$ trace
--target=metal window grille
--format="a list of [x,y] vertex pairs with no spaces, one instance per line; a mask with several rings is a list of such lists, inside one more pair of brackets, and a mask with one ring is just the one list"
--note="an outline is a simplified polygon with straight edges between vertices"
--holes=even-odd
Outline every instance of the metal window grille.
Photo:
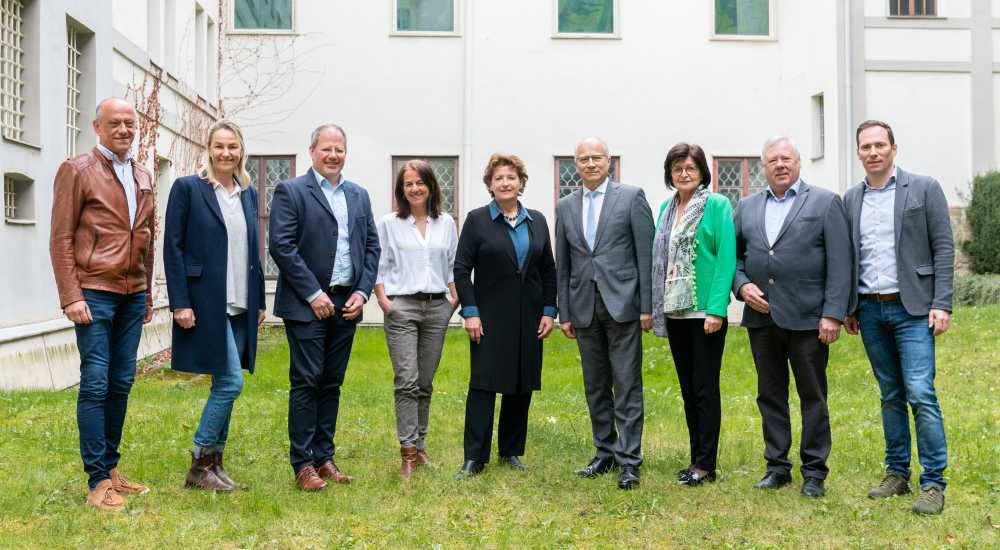
[[258,210],[260,214],[259,222],[261,241],[259,248],[263,256],[264,273],[266,277],[278,277],[278,268],[268,253],[269,223],[269,215],[275,189],[278,183],[295,177],[295,156],[249,156],[246,168],[250,179],[250,184],[255,186],[258,191],[259,201]]
[[19,0],[0,0],[0,125],[3,129],[3,136],[20,141],[23,137],[24,102],[23,93],[24,84],[23,77],[24,70],[23,61],[23,3]]
[[895,16],[937,16],[937,4],[936,0],[889,0],[890,10],[890,15]]
[[[458,197],[457,190],[459,157],[433,157],[411,156],[395,156],[392,160],[392,172],[390,180],[394,186],[397,173],[406,161],[417,159],[426,161],[430,164],[438,181],[442,196],[441,211],[449,214],[458,221]],[[393,208],[395,208],[395,197],[393,196]],[[392,187],[389,192],[392,194]]]
[[763,189],[767,186],[766,177],[761,159],[756,157],[715,158],[715,176],[714,181],[715,191],[727,197],[735,208],[740,199]]
[[17,195],[15,183],[11,177],[6,177],[4,180],[4,217],[9,220],[17,218],[17,210],[16,206],[17,200]]
[[[555,162],[557,199],[568,195],[581,186],[582,180],[577,171],[574,157],[556,157]],[[620,156],[612,156],[609,172],[609,176],[612,181],[619,181],[619,172]]]
[[77,141],[80,134],[79,121],[80,114],[79,101],[81,94],[79,82],[82,74],[78,67],[81,54],[79,47],[79,39],[78,30],[68,25],[67,30],[67,106],[66,117],[67,157],[75,157],[77,148]]

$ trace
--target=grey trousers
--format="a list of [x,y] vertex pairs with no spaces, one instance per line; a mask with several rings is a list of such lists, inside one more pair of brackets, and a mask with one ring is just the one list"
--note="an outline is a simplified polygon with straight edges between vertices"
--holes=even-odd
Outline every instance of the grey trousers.
[[434,376],[440,360],[446,332],[453,310],[447,298],[423,300],[402,296],[393,298],[392,306],[384,321],[384,329],[394,372],[395,406],[398,439],[402,447],[425,448]]
[[592,426],[593,441],[598,459],[612,457],[620,466],[638,466],[642,463],[641,444],[644,416],[642,373],[642,329],[639,321],[619,323],[611,317],[599,293],[595,297],[595,315],[589,327],[576,329],[578,346],[581,356],[584,385]]

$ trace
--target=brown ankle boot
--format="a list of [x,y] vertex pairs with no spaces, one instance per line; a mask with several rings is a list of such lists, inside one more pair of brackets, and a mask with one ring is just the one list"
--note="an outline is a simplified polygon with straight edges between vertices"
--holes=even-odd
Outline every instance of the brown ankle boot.
[[418,448],[417,453],[417,466],[425,466],[430,465],[430,460],[428,455],[425,449]]
[[409,479],[418,464],[418,449],[415,447],[401,447],[400,451],[402,460],[400,471],[400,477],[404,480]]
[[213,454],[204,454],[196,458],[192,452],[192,465],[186,477],[185,488],[198,488],[220,492],[228,492],[233,490],[233,487],[219,478],[213,470],[214,458]]
[[248,489],[245,484],[238,483],[231,479],[230,477],[223,467],[223,452],[219,452],[212,455],[213,460],[212,469],[213,473],[224,483],[230,485],[235,490],[243,491]]

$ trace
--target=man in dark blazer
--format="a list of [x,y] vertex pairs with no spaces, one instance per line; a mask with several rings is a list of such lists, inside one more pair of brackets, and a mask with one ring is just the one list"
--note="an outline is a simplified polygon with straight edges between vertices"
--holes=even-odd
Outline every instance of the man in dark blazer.
[[567,337],[577,339],[596,455],[587,466],[575,472],[580,476],[592,478],[610,471],[616,465],[621,467],[618,487],[628,490],[640,483],[639,469],[642,462],[641,443],[644,416],[642,374],[642,331],[652,329],[652,244],[654,225],[650,208],[641,189],[611,181],[608,175],[611,161],[606,143],[596,138],[588,138],[578,144],[575,151],[576,168],[583,181],[582,187],[558,201],[556,229],[557,283],[561,328]]
[[811,498],[825,495],[824,482],[828,472],[826,463],[831,447],[826,371],[830,344],[837,339],[848,308],[851,285],[851,248],[845,211],[840,197],[830,191],[810,186],[800,179],[800,154],[789,138],[781,137],[766,141],[762,154],[768,188],[741,201],[736,209],[737,265],[733,291],[745,304],[742,325],[748,329],[758,380],[757,402],[762,416],[767,472],[755,487],[774,490],[791,482],[791,463],[787,456],[792,442],[788,401],[789,363],[800,399],[802,416],[801,470],[804,481],[801,493]]
[[921,492],[911,508],[915,513],[938,514],[943,510],[946,483],[942,474],[947,465],[947,449],[942,416],[935,389],[935,337],[947,331],[951,318],[954,268],[954,244],[947,202],[940,184],[933,178],[909,173],[895,166],[896,145],[891,127],[882,121],[863,122],[856,131],[857,150],[867,177],[844,194],[854,243],[854,289],[846,330],[852,334],[860,333],[881,393],[881,410],[886,448],[885,457],[887,473],[882,482],[868,493],[875,500],[909,493],[911,441],[907,403],[913,412],[921,468],[920,482]]
[[309,151],[313,165],[303,176],[277,184],[271,206],[269,232],[269,251],[280,271],[275,297],[274,314],[284,320],[290,351],[290,387],[288,423],[291,461],[299,488],[306,490],[319,490],[325,487],[324,479],[347,484],[352,479],[340,471],[333,459],[335,431],[340,395],[356,328],[376,278],[380,249],[368,195],[364,188],[343,178],[341,174],[347,153],[345,132],[338,126],[326,123],[312,132]]

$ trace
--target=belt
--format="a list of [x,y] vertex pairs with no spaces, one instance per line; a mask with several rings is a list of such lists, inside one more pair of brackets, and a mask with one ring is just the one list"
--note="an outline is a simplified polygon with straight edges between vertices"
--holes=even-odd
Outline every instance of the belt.
[[329,287],[328,291],[333,294],[338,293],[346,293],[351,291],[352,287],[343,285],[333,285]]
[[391,295],[388,297],[393,298],[402,297],[409,298],[417,300],[426,301],[438,299],[442,299],[445,297],[445,293],[435,293],[417,292],[412,294],[402,295]]
[[899,293],[897,292],[895,293],[883,294],[871,293],[873,294],[859,293],[859,300],[870,300],[878,302],[882,302],[899,301]]

